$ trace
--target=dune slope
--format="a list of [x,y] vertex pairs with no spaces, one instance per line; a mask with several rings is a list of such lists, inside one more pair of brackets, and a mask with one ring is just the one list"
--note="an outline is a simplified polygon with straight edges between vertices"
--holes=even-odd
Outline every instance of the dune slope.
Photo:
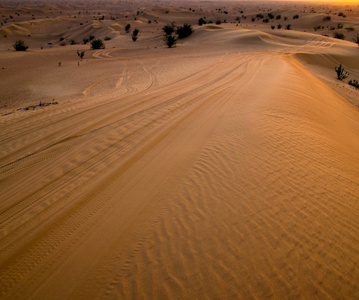
[[27,117],[10,116],[2,120],[0,187],[2,191],[0,245],[0,293],[2,299],[51,299],[130,298],[152,299],[237,298],[289,298],[358,297],[359,273],[358,207],[359,173],[359,112],[348,102],[317,79],[292,56],[279,53],[252,53],[248,54],[231,54],[194,74],[155,89],[149,88],[129,96],[88,104],[85,109],[80,105],[69,105],[32,114]]

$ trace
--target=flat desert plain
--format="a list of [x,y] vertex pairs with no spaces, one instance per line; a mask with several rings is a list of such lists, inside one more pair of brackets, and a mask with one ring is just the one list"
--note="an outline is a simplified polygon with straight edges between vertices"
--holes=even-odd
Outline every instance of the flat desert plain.
[[[147,1],[1,1],[0,6],[0,130],[0,299],[359,299],[359,90],[347,82],[359,80],[359,45],[352,41],[359,35],[359,6],[294,2],[231,2],[209,1],[175,2]],[[173,22],[177,27],[187,23],[193,26],[194,32],[169,49],[163,40],[163,27]],[[105,42],[105,49],[90,50],[92,36]],[[341,64],[350,75],[343,80],[338,80],[334,69]],[[15,40],[22,40],[30,47],[25,51],[14,51]],[[139,29],[137,42],[132,40],[133,29]],[[82,59],[76,54],[85,51]],[[201,17],[205,24],[197,25]]]

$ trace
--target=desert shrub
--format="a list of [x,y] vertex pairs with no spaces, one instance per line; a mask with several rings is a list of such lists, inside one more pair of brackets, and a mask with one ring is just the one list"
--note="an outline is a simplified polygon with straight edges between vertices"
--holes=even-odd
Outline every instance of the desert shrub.
[[183,26],[181,26],[177,27],[176,32],[178,36],[179,39],[185,38],[192,34],[193,33],[193,29],[191,25],[185,23]]
[[215,23],[216,25],[220,25],[221,24],[221,20],[217,20]]
[[345,35],[342,33],[335,32],[333,36],[333,37],[337,39],[341,39],[344,40],[345,39]]
[[343,28],[343,24],[342,23],[338,23],[337,26],[338,29],[342,29]]
[[335,67],[335,70],[337,74],[337,79],[342,80],[346,79],[350,74],[345,71],[344,66],[343,68],[341,64],[340,65],[339,67]]
[[275,16],[271,13],[268,13],[268,17],[271,19],[275,18],[273,17]]
[[267,18],[265,19],[263,19],[263,23],[268,23],[269,21],[269,19]]
[[17,40],[13,45],[14,49],[17,51],[25,51],[29,48],[28,44],[27,46],[23,40]]
[[63,36],[62,38],[61,36],[59,39],[60,42],[64,40]]
[[278,29],[281,29],[282,27],[281,23],[280,25],[279,23],[277,26]]
[[89,38],[83,38],[83,44],[86,44],[90,41]]
[[286,25],[285,29],[287,30],[291,30],[292,27],[291,24],[287,24],[289,25]]
[[314,29],[316,31],[321,29],[321,26],[319,25],[317,26],[315,26]]
[[359,85],[358,80],[349,80],[348,84],[349,82],[349,86],[350,85],[355,87],[359,89]]
[[106,36],[104,39],[106,41],[111,40],[111,37]]
[[251,19],[253,23],[255,20],[255,18],[253,17]]
[[165,34],[164,36],[164,40],[165,42],[168,47],[168,48],[172,48],[177,42],[177,37],[174,35],[173,34],[169,35]]
[[77,52],[78,57],[80,57],[80,59],[84,59],[83,58],[85,54],[85,51],[80,52],[78,49]]
[[338,15],[339,16],[344,17],[342,18],[346,18],[346,16],[343,12],[339,12]]
[[299,15],[297,14],[293,16],[293,19],[298,19],[299,17]]
[[90,40],[88,41],[91,41],[95,39],[95,36],[94,35],[90,35],[88,39]]
[[256,17],[260,19],[263,19],[265,17],[261,14],[256,14]]
[[201,25],[208,23],[202,18],[201,17],[198,21],[198,25],[201,26],[203,26]]
[[70,39],[70,45],[74,45],[78,43],[73,39]]
[[276,18],[277,20],[281,19],[281,15],[277,15]]
[[132,33],[132,39],[135,43],[137,41],[138,37],[139,30],[138,29],[134,29]]
[[331,21],[331,16],[325,16],[324,18],[323,16],[323,21]]
[[175,27],[173,23],[172,24],[168,24],[163,27],[162,29],[166,35],[172,35],[170,34],[174,33],[175,29]]
[[333,26],[332,26],[328,29],[333,30],[337,29]]
[[153,22],[150,20],[148,20],[148,24],[151,24]]
[[353,42],[359,45],[359,34],[357,34],[357,37],[353,38]]
[[273,25],[271,25],[271,29],[274,30],[275,28],[275,26]]
[[285,16],[284,19],[284,21],[287,21],[288,17]]
[[356,29],[353,27],[346,27],[345,29],[349,31],[353,31]]
[[128,23],[125,27],[125,31],[128,33],[131,27],[130,23],[129,25]]
[[104,49],[105,47],[105,46],[102,40],[100,39],[95,39],[91,41],[91,48],[92,50],[99,49]]

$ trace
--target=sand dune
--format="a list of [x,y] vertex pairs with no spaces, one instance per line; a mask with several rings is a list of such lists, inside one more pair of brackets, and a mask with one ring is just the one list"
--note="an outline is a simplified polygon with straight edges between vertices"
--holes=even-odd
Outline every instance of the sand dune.
[[[164,18],[153,28],[140,19],[130,24],[139,25],[145,36],[134,44],[123,30],[127,20],[87,23],[80,29],[71,27],[66,32],[71,36],[90,34],[95,26],[104,35],[118,31],[106,49],[90,51],[82,45],[36,49],[23,53],[0,51],[0,60],[6,80],[1,82],[3,112],[8,114],[0,117],[0,299],[268,299],[354,299],[359,298],[359,220],[358,216],[359,164],[359,128],[358,91],[335,79],[334,66],[342,63],[354,77],[359,78],[358,51],[356,44],[306,32],[272,31],[255,27],[239,29],[232,24],[210,25],[196,28],[195,33],[172,49],[157,45],[162,38],[159,30],[172,13],[180,20],[188,15],[184,8],[155,8],[150,12]],[[25,111],[17,109],[38,101],[50,101],[54,98],[60,103]],[[86,49],[85,59],[78,64],[76,49]]]

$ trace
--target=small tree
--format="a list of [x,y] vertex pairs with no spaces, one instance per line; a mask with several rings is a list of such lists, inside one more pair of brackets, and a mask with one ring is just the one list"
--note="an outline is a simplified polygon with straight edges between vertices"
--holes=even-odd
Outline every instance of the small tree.
[[172,35],[170,34],[174,33],[175,29],[174,23],[170,24],[169,26],[169,24],[165,25],[162,29],[166,35]]
[[94,39],[96,40],[92,40],[91,43],[91,48],[92,50],[99,49],[104,49],[105,47],[105,46],[102,40],[100,39]]
[[346,72],[345,73],[344,66],[343,68],[341,64],[340,65],[339,67],[335,67],[335,70],[337,74],[337,79],[339,80],[343,80],[347,78],[350,74]]
[[178,38],[180,39],[185,38],[192,34],[193,33],[193,29],[191,25],[185,23],[183,26],[181,26],[177,27],[176,32],[178,34]]
[[175,47],[175,45],[177,41],[177,37],[174,35],[173,34],[169,35],[165,34],[164,36],[164,40],[166,44],[169,47],[167,48],[172,48],[174,45]]
[[128,23],[125,27],[126,32],[128,33],[131,27],[130,23],[129,25]]
[[85,55],[85,51],[79,52],[81,51],[77,50],[77,55],[81,58],[79,59],[83,59],[84,55]]
[[25,44],[25,42],[21,40],[17,40],[14,44],[13,46],[16,51],[26,51],[29,47],[29,46]]

